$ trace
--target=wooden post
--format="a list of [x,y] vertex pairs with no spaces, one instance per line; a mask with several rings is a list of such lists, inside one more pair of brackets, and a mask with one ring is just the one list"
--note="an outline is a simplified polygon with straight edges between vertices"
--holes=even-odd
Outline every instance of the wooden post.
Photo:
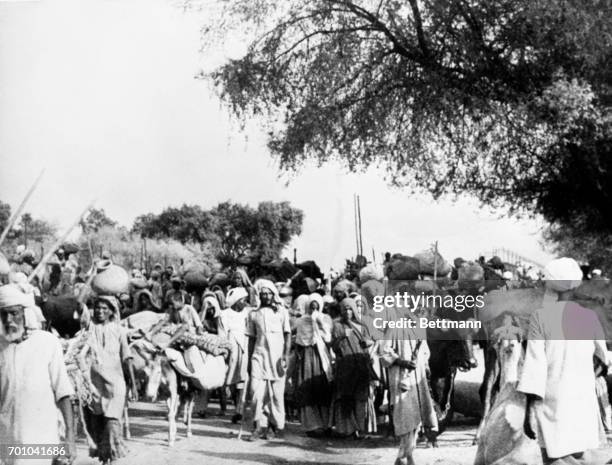
[[362,223],[361,216],[360,201],[360,197],[361,196],[357,195],[357,203],[358,217],[359,237],[359,245],[360,255],[364,256],[362,237]]
[[354,224],[355,228],[356,250],[356,259],[359,254],[360,254],[359,245],[358,221],[357,210],[357,197],[355,193],[353,198],[354,208]]
[[293,250],[293,261],[294,265],[297,265],[297,250],[295,247]]

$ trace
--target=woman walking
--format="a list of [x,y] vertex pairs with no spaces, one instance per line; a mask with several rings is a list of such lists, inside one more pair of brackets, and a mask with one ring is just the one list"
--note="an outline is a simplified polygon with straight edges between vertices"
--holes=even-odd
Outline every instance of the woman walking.
[[331,340],[331,321],[322,313],[323,307],[323,297],[317,293],[312,293],[309,297],[304,315],[297,320],[296,327],[297,387],[297,398],[300,409],[301,422],[308,436],[315,437],[323,435],[328,429],[330,407],[332,391],[332,378],[331,357],[327,345]]
[[91,381],[97,392],[92,403],[84,409],[84,416],[87,429],[96,445],[96,449],[90,450],[90,456],[97,457],[104,464],[113,464],[115,460],[126,455],[126,449],[122,440],[121,420],[126,403],[126,387],[123,368],[127,366],[135,397],[137,391],[131,357],[128,346],[126,336],[119,324],[119,309],[117,300],[111,296],[101,296],[96,299],[93,314],[93,324],[90,329],[91,333],[88,342],[89,350],[92,357],[92,364],[90,369]]
[[356,302],[350,298],[344,298],[340,303],[340,318],[335,321],[332,332],[332,347],[336,357],[336,370],[331,422],[335,427],[337,433],[342,436],[352,436],[356,439],[362,439],[364,432],[376,432],[376,418],[372,398],[370,394],[370,383],[377,378],[372,369],[371,360],[368,348],[372,346],[373,342],[366,327],[360,324],[355,317],[357,310]]

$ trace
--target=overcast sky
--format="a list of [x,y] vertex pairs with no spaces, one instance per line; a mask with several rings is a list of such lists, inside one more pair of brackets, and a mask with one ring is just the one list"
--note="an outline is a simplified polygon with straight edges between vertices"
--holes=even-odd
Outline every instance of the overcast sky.
[[539,224],[533,221],[519,221],[481,210],[475,202],[435,202],[390,189],[376,172],[350,176],[336,165],[307,168],[287,185],[265,147],[265,139],[254,124],[243,134],[231,120],[206,82],[193,78],[199,70],[221,62],[228,52],[200,54],[199,27],[203,20],[197,14],[181,12],[167,0],[72,0],[0,1],[0,198],[15,207],[42,167],[47,171],[27,210],[67,227],[92,198],[113,218],[129,226],[137,215],[187,203],[196,203],[208,208],[225,199],[256,205],[261,200],[288,200],[305,212],[303,234],[294,242],[300,260],[314,258],[326,267],[342,265],[344,258],[355,254],[352,198],[355,191],[361,195],[364,247],[369,258],[373,247],[378,257],[386,250],[411,254],[438,240],[441,252],[450,259],[459,255],[469,259],[497,247],[505,247],[544,263],[550,257],[540,245]]

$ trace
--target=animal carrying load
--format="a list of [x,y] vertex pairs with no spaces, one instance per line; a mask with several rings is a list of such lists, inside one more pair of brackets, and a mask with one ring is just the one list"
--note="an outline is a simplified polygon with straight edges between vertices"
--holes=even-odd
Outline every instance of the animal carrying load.
[[452,268],[448,262],[437,252],[435,253],[429,250],[428,250],[415,254],[414,257],[418,260],[421,274],[428,275],[434,275],[434,269],[435,267],[437,276],[442,277],[447,275],[451,272]]
[[419,278],[420,270],[420,264],[418,259],[411,257],[397,254],[393,256],[385,271],[389,280],[415,280]]
[[506,313],[519,317],[527,317],[543,306],[544,290],[541,286],[537,288],[529,288],[505,290],[495,290],[487,293],[484,298],[484,306],[479,312],[479,319],[484,322],[492,320]]
[[92,281],[92,288],[97,294],[104,295],[115,295],[128,292],[129,288],[130,280],[129,276],[126,270],[117,265],[113,264],[111,260],[101,260],[96,264],[97,272]]
[[165,353],[173,368],[181,375],[191,380],[199,389],[206,390],[214,389],[224,386],[228,370],[228,367],[223,356],[215,356],[210,353],[206,354],[202,352],[195,346],[191,346],[182,353],[172,348],[166,348]]
[[176,340],[175,345],[181,347],[185,347],[194,346],[203,351],[214,356],[219,356],[228,357],[232,349],[232,345],[229,340],[218,335],[207,333],[198,335],[187,333],[185,333]]

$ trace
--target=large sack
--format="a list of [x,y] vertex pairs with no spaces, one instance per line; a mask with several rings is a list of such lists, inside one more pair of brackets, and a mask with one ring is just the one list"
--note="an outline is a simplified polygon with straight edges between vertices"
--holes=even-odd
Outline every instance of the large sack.
[[129,276],[126,270],[119,266],[114,264],[109,260],[101,260],[97,265],[97,273],[94,277],[91,285],[93,290],[100,295],[115,295],[128,292],[129,288],[130,280]]
[[387,266],[386,270],[386,274],[389,280],[415,280],[419,278],[420,268],[419,260],[413,257],[405,256],[398,256],[396,255]]
[[141,311],[121,320],[122,325],[130,329],[147,331],[153,327],[157,323],[162,319],[165,318],[165,314],[161,313],[157,313],[152,311],[147,310],[145,311]]
[[362,268],[359,272],[359,279],[361,283],[364,283],[371,280],[375,280],[379,281],[383,279],[384,275],[384,271],[381,265],[375,264],[370,264]]
[[451,265],[438,253],[435,254],[431,251],[427,250],[414,255],[414,257],[419,261],[420,270],[421,274],[430,275],[434,275],[434,265],[437,269],[437,276],[443,277],[449,274],[452,269]]
[[199,262],[190,262],[183,267],[183,278],[187,287],[190,288],[205,288],[208,284],[208,279],[211,274],[211,269],[206,264]]
[[480,288],[484,283],[484,270],[478,263],[472,262],[463,262],[457,270],[457,281],[459,289],[471,290]]
[[[204,390],[220,388],[224,385],[228,369],[223,356],[215,356],[201,352],[197,347],[191,346],[185,350],[183,354],[176,350],[169,348],[165,349],[165,353],[173,367],[181,375],[188,378],[200,389]],[[193,371],[189,369],[188,366],[193,367]]]

